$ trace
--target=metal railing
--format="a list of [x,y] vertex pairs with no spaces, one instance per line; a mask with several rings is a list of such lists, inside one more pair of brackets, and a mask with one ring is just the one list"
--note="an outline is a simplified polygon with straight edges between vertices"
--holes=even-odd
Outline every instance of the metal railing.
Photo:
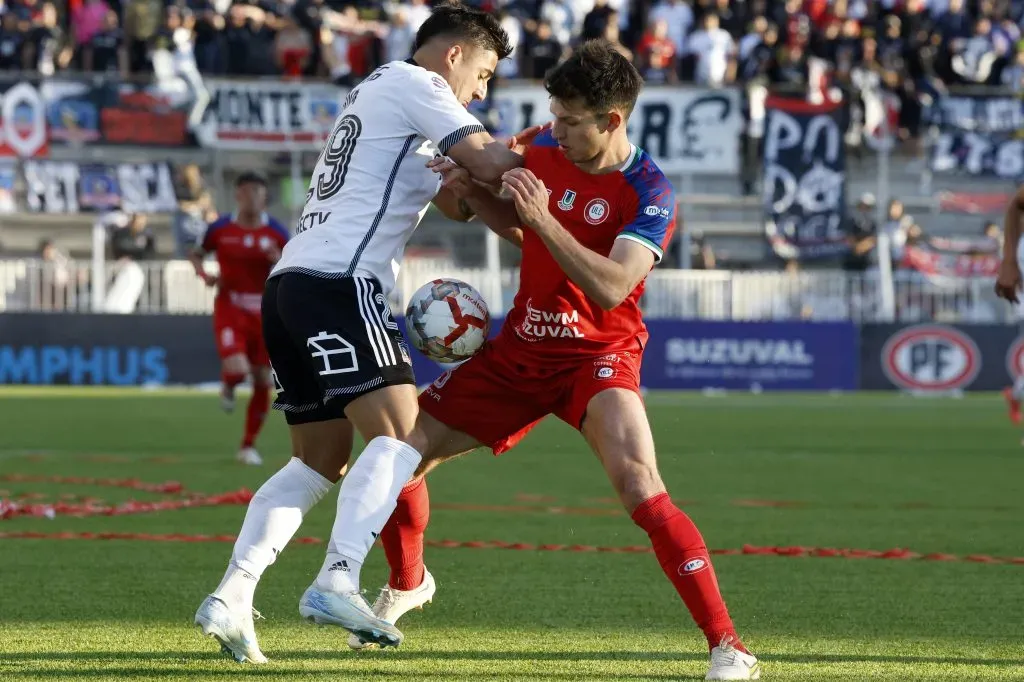
[[[655,270],[648,279],[642,304],[646,317],[655,318],[752,321],[771,320],[941,322],[999,322],[1011,320],[1016,312],[993,295],[991,281],[980,278],[930,278],[909,270],[894,273],[895,314],[887,316],[881,304],[881,282],[876,272],[813,271],[807,272],[753,272],[664,270]],[[36,259],[0,260],[0,312],[107,313],[138,314],[210,314],[216,291],[202,284],[187,261],[149,262],[107,262],[101,287],[94,287],[95,264],[72,261],[57,264]],[[494,272],[479,268],[459,268],[440,260],[410,259],[404,265],[391,299],[396,313],[401,313],[415,290],[432,279],[448,276],[469,282],[480,291],[493,313],[510,309],[517,286],[519,272],[511,267]],[[215,272],[216,263],[207,262],[208,271]]]

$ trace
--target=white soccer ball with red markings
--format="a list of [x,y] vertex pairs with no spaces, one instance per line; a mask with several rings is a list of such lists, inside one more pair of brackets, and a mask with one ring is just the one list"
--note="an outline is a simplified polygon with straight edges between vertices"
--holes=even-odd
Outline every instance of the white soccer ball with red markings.
[[474,287],[460,280],[441,278],[427,283],[413,294],[406,311],[406,324],[408,337],[412,345],[434,361],[442,363],[454,363],[469,359],[482,347],[487,338],[491,320],[488,308],[482,296]]

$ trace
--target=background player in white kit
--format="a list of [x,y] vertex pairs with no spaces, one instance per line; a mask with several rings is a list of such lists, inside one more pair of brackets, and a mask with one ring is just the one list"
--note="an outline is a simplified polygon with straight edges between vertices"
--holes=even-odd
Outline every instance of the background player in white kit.
[[[405,442],[418,415],[417,394],[407,347],[387,303],[407,240],[432,201],[450,218],[469,220],[465,205],[440,186],[440,177],[425,165],[437,154],[448,155],[480,181],[493,182],[523,161],[521,155],[492,139],[466,108],[473,99],[482,100],[498,62],[512,51],[506,34],[492,15],[460,6],[442,6],[419,29],[411,61],[385,64],[349,93],[315,169],[297,229],[268,280],[263,299],[263,331],[278,389],[274,408],[285,411],[292,442],[292,459],[257,491],[250,504],[223,581],[198,609],[194,622],[238,661],[265,662],[253,630],[252,605],[257,581],[298,529],[304,515],[325,495],[347,466],[355,427],[368,444],[349,474],[346,494],[339,495],[338,508],[358,515],[371,480],[392,501],[419,464],[422,455]],[[317,579],[300,600],[300,615],[320,623],[359,622],[354,631],[365,641],[397,646],[402,635],[390,624],[375,617],[362,595],[344,590],[352,581],[339,578],[360,568],[342,559],[333,540]],[[373,543],[372,535],[359,542]]]

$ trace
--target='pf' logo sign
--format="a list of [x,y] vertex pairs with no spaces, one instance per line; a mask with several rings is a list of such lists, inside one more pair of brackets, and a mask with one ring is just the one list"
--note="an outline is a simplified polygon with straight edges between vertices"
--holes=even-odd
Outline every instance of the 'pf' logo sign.
[[976,378],[981,366],[980,351],[970,337],[954,328],[938,325],[922,325],[901,330],[890,338],[884,346],[881,359],[882,369],[891,382],[900,388],[928,391],[945,391],[965,388]]

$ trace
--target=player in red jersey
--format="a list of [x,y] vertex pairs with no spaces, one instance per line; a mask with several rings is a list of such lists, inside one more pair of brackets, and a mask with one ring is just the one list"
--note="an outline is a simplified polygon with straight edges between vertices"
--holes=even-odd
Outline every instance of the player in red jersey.
[[[261,300],[267,277],[288,239],[288,231],[265,212],[267,195],[266,181],[260,174],[243,173],[236,183],[237,211],[212,223],[190,258],[197,274],[208,286],[217,287],[213,319],[217,347],[222,369],[222,405],[227,412],[233,411],[235,388],[248,377],[252,376],[253,392],[247,407],[244,435],[237,459],[245,464],[258,465],[263,463],[254,445],[267,413],[271,386],[271,368],[263,338],[261,320]],[[208,274],[203,267],[203,257],[215,252],[220,270],[219,275]]]
[[[484,445],[498,455],[512,448],[545,416],[553,414],[579,430],[595,452],[632,520],[648,533],[660,565],[707,638],[711,657],[707,680],[758,679],[760,665],[741,643],[720,593],[706,544],[691,519],[670,500],[657,469],[653,438],[640,394],[639,371],[647,335],[638,304],[647,274],[661,258],[674,229],[676,208],[672,187],[651,158],[627,139],[626,124],[643,82],[633,65],[604,42],[586,43],[545,79],[555,120],[552,129],[538,136],[526,153],[524,168],[506,172],[502,186],[512,203],[473,190],[468,177],[450,161],[436,161],[435,168],[446,175],[445,183],[494,229],[523,245],[519,292],[499,336],[463,365],[443,375],[420,396],[420,417],[411,443],[424,455],[417,474],[424,474],[441,462]],[[358,572],[375,536],[380,533],[391,568],[391,578],[373,608],[379,618],[391,622],[433,596],[435,585],[421,558],[429,503],[422,475],[407,485],[396,502],[381,494],[386,471],[356,479],[354,469],[342,483],[360,489],[363,506],[357,518],[337,518],[333,538],[354,590],[359,588]],[[358,638],[349,646],[363,648]]]

